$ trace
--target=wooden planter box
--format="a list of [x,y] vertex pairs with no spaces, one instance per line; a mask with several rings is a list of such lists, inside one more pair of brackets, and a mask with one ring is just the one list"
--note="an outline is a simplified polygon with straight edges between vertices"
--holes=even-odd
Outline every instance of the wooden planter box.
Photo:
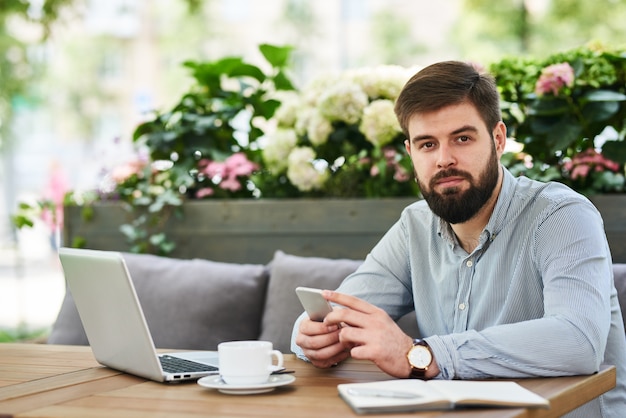
[[[203,258],[219,261],[243,263],[266,263],[271,260],[275,251],[280,250],[293,255],[362,259],[399,217],[403,208],[414,202],[416,198],[394,198],[388,199],[311,199],[212,200],[187,202],[183,206],[184,219],[169,218],[165,226],[165,233],[178,245],[170,256],[178,258]],[[118,203],[100,203],[94,206],[94,217],[89,221],[84,221],[81,216],[82,207],[65,207],[64,244],[71,245],[75,236],[85,238],[87,248],[128,252],[129,248],[125,238],[119,230],[119,226],[129,221],[128,215]]]
[[[294,255],[362,259],[399,217],[403,208],[413,202],[415,198],[393,198],[387,199],[302,199],[220,200],[187,202],[184,206],[184,219],[169,218],[164,231],[178,244],[171,256],[179,258],[203,258],[219,261],[245,263],[268,263],[277,249]],[[122,251],[129,251],[129,246],[118,227],[129,220],[120,205],[113,203],[101,203],[94,206],[94,218],[89,221],[82,220],[80,207],[66,207],[65,220],[64,243],[69,246],[75,237],[85,238],[87,248]],[[597,195],[591,199],[603,215],[605,227],[614,262],[626,263],[626,195]]]

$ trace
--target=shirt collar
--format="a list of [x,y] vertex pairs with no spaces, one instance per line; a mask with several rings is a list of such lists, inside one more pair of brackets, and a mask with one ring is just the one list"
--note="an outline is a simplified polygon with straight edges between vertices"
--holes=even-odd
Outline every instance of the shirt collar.
[[[485,228],[481,234],[479,248],[484,246],[487,241],[493,241],[499,232],[503,227],[510,204],[511,204],[515,189],[515,178],[504,166],[500,165],[503,171],[503,176],[502,187],[498,196],[494,210]],[[456,237],[449,223],[435,215],[438,220],[438,235],[452,246],[457,245]]]

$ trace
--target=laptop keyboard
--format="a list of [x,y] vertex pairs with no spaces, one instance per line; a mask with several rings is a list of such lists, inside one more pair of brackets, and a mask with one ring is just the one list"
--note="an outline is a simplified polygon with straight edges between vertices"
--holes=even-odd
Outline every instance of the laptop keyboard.
[[172,373],[206,372],[217,371],[218,369],[217,367],[195,362],[188,360],[166,355],[162,355],[164,356],[159,356],[162,368],[165,372]]

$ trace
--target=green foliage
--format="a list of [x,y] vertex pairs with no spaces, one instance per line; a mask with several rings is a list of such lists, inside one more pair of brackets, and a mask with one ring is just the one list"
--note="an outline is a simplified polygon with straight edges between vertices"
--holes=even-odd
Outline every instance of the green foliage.
[[[45,39],[49,34],[51,24],[57,20],[62,9],[71,4],[75,0],[46,0],[39,2],[24,0],[1,0],[0,5],[0,54],[1,58],[0,63],[0,110],[0,149],[5,148],[8,144],[10,136],[7,134],[13,114],[15,108],[29,105],[34,99],[30,90],[30,84],[38,73],[36,66],[28,57],[27,50],[29,43],[18,37],[9,29],[10,25],[20,20],[41,28],[43,35],[40,40]],[[38,13],[33,12],[39,8]]]
[[47,199],[43,199],[31,204],[24,202],[19,202],[17,211],[11,215],[11,222],[19,229],[26,227],[34,227],[34,219],[42,217],[43,212],[48,211],[51,213],[54,223],[56,223],[57,212],[56,211],[56,204],[51,200]]
[[245,61],[240,57],[228,57],[208,62],[187,61],[183,65],[190,70],[195,83],[191,88],[170,111],[155,114],[153,119],[138,126],[133,135],[137,148],[147,150],[148,158],[136,161],[132,173],[117,183],[107,197],[122,200],[134,220],[122,227],[121,231],[132,245],[132,251],[168,254],[175,246],[161,232],[162,226],[185,199],[199,197],[198,192],[209,190],[215,197],[252,197],[254,190],[248,187],[247,178],[240,177],[238,181],[244,184],[236,192],[227,193],[217,185],[223,178],[206,174],[205,170],[211,162],[223,162],[234,153],[242,153],[251,164],[259,164],[261,156],[257,142],[264,133],[258,121],[271,119],[280,102],[273,97],[277,91],[294,89],[286,72],[289,64],[291,48],[264,44],[258,47],[270,68],[266,71]]
[[[626,148],[624,140],[626,133],[626,51],[605,49],[598,46],[578,48],[555,54],[543,59],[521,58],[517,57],[504,59],[492,65],[490,71],[496,77],[502,100],[503,119],[509,130],[509,135],[524,145],[523,154],[532,158],[525,161],[526,168],[519,170],[526,175],[541,179],[549,178],[561,181],[584,193],[598,193],[624,190],[624,166],[626,162]],[[550,71],[558,67],[570,71],[571,83],[566,83]],[[552,86],[550,91],[545,91],[546,86]]]
[[454,36],[464,56],[487,62],[499,59],[505,54],[538,55],[554,52],[556,48],[569,49],[593,40],[599,40],[605,42],[622,42],[626,37],[626,8],[621,0],[543,0],[539,1],[463,0],[458,21],[454,28]]
[[0,328],[0,343],[15,342],[27,342],[36,341],[45,337],[46,337],[49,331],[47,328],[35,329],[28,328],[25,324],[21,324],[14,328]]

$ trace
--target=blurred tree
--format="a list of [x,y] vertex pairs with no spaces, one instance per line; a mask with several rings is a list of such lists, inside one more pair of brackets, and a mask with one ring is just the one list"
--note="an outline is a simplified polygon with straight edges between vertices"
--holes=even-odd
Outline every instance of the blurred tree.
[[[36,73],[36,71],[28,57],[28,44],[33,41],[37,42],[43,39],[49,32],[50,24],[57,19],[63,6],[68,4],[73,0],[44,0],[43,3],[20,0],[0,0],[0,130],[0,150],[7,146],[6,140],[13,108],[17,106],[22,106],[29,101],[26,99],[29,82]],[[20,25],[23,30],[19,30]]]
[[[40,63],[33,59],[33,47],[39,45],[49,37],[52,26],[62,19],[64,11],[69,10],[79,12],[88,0],[0,0],[0,151],[7,147],[8,130],[11,124],[14,109],[20,106],[27,106],[36,100],[36,93],[32,90],[33,82],[41,73]],[[199,10],[207,0],[179,0],[187,6],[190,15]]]
[[596,0],[592,2],[585,0],[517,0],[511,1],[489,0],[462,0],[462,10],[455,33],[455,38],[464,54],[469,59],[492,61],[506,55],[542,55],[582,45],[590,41],[597,40],[607,44],[615,43],[615,40],[626,40],[626,26],[622,24],[626,19],[626,3],[622,0]]
[[313,54],[311,53],[315,48],[320,46],[311,41],[316,37],[319,32],[319,23],[316,17],[312,4],[307,0],[286,0],[283,13],[277,28],[282,28],[288,32],[286,39],[290,39],[290,43],[294,48],[292,55],[292,66],[296,82],[301,83],[310,77],[306,73],[306,69],[309,68],[309,62]]
[[414,62],[413,58],[418,55],[427,51],[427,47],[422,43],[415,43],[414,38],[411,34],[411,21],[405,16],[391,10],[382,10],[373,15],[372,29],[375,41],[376,55],[381,57],[381,64],[393,64],[410,66]]
[[626,41],[626,2],[622,0],[550,0],[549,5],[541,22],[536,28],[537,36],[533,43],[534,51],[544,51],[554,45],[558,45],[562,50],[578,46],[592,40],[598,40],[604,43],[614,43],[618,42],[623,45]]

